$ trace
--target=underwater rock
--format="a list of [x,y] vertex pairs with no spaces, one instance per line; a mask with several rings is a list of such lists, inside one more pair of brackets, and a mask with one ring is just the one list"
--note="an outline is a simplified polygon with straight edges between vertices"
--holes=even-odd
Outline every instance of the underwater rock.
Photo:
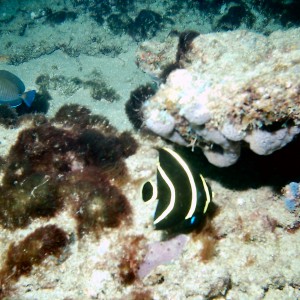
[[163,19],[160,14],[150,10],[142,9],[139,13],[132,24],[131,25],[129,29],[129,33],[135,40],[139,41],[147,39],[149,39],[155,36],[158,30],[161,29]]
[[7,128],[16,126],[17,122],[17,114],[14,109],[8,106],[4,105],[0,105],[0,124]]
[[90,5],[89,8],[90,16],[96,21],[98,25],[103,25],[106,16],[107,16],[111,13],[112,9],[112,8],[108,2],[109,1],[102,1],[98,3],[93,3],[93,5]]
[[[220,167],[230,166],[238,160],[242,143],[244,140],[251,150],[260,155],[268,155],[282,148],[300,133],[300,88],[299,84],[300,56],[300,48],[298,40],[300,28],[283,32],[279,31],[273,33],[268,37],[256,33],[245,31],[235,31],[224,33],[201,34],[193,39],[184,55],[179,56],[179,63],[181,68],[170,73],[165,84],[162,84],[156,93],[142,104],[139,114],[144,118],[143,123],[144,127],[165,138],[192,147],[200,147],[210,163]],[[147,69],[152,73],[160,74],[161,62],[158,66],[153,60],[144,61],[143,70]],[[144,66],[149,64],[148,68]]]
[[114,4],[118,11],[119,10],[121,12],[127,12],[131,10],[132,12],[134,8],[134,4],[138,1],[134,0],[113,0]]
[[272,14],[274,18],[278,20],[283,26],[289,26],[298,25],[300,24],[299,13],[300,6],[300,2],[296,0],[274,0],[270,1],[263,1],[259,2],[259,8],[267,12]]
[[176,62],[176,58],[178,40],[178,36],[170,35],[163,44],[157,41],[145,41],[141,43],[137,51],[136,56],[136,63],[140,69],[147,73],[156,78],[160,78],[167,66],[172,65]]
[[119,35],[120,35],[127,32],[128,30],[128,28],[132,22],[132,20],[127,14],[121,13],[119,14],[112,14],[107,18],[107,22],[108,26],[113,33]]
[[66,21],[70,21],[69,20],[73,21],[77,18],[77,14],[75,12],[67,11],[56,11],[58,12],[50,13],[46,18],[46,22],[47,22],[52,25],[58,25]]
[[227,5],[224,5],[224,10],[220,16],[215,17],[214,24],[213,28],[217,31],[222,31],[233,30],[239,28],[241,25],[246,24],[247,28],[251,28],[254,24],[255,18],[247,7],[244,3],[239,3],[231,2]]
[[93,18],[99,26],[103,25],[105,21],[101,12],[102,11],[95,11],[90,13],[92,19]]

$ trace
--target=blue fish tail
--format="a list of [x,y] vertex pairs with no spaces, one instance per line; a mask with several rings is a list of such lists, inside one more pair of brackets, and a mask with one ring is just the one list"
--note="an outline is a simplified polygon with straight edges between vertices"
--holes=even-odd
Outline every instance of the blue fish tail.
[[32,91],[25,92],[22,96],[22,98],[26,105],[29,107],[33,104],[32,103],[34,100],[36,93],[36,91],[34,90],[30,90]]

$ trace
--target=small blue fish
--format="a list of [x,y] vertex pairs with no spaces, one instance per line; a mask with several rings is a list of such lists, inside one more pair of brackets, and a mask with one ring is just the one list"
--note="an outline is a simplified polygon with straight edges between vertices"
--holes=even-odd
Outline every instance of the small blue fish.
[[22,100],[28,107],[30,107],[35,97],[36,91],[34,90],[29,91],[25,92],[25,86],[23,82],[15,75],[5,70],[0,70],[0,105],[3,104],[13,107],[16,107],[22,104]]

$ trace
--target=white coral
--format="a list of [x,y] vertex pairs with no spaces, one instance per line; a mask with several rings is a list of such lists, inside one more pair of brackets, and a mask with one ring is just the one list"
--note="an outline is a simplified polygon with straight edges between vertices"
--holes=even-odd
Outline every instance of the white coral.
[[[299,81],[300,53],[300,46],[299,42],[300,28],[279,32],[274,32],[268,37],[256,33],[245,31],[237,31],[200,35],[194,39],[191,46],[192,50],[185,55],[186,59],[181,60],[182,68],[172,72],[154,96],[147,100],[143,107],[143,112],[146,127],[155,133],[176,143],[201,147],[206,157],[212,164],[222,167],[232,165],[238,160],[242,141],[246,141],[252,151],[260,155],[268,155],[281,148],[291,141],[300,131],[300,104]],[[275,124],[277,126],[285,120],[292,121],[293,126],[282,127],[275,131],[271,132],[262,129]]]

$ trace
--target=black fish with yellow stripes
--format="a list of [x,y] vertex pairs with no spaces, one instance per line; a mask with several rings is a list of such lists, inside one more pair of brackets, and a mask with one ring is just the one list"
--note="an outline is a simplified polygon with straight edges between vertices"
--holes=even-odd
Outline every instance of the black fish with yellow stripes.
[[212,193],[210,188],[201,174],[195,172],[181,156],[171,149],[165,147],[159,150],[159,160],[157,166],[157,182],[146,182],[143,187],[142,192],[143,200],[148,202],[158,200],[157,207],[154,216],[154,223],[155,229],[162,230],[174,230],[191,229],[197,226],[206,212],[212,199]]

